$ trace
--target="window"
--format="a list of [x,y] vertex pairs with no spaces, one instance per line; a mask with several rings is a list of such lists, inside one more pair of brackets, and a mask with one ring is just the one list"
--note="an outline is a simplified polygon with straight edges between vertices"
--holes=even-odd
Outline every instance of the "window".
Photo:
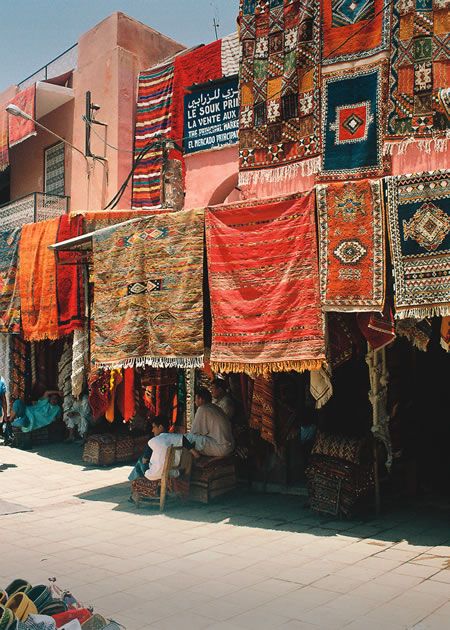
[[59,195],[65,195],[65,150],[64,143],[61,142],[46,149],[44,153],[45,185],[44,189],[45,193]]

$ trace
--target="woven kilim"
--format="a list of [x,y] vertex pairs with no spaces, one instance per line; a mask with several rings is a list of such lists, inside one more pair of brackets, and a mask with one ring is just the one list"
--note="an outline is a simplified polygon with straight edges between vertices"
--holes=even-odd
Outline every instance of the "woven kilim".
[[387,178],[387,189],[389,232],[395,277],[395,318],[421,318],[450,315],[450,171],[437,171],[415,175],[405,175]]
[[389,35],[392,7],[392,0],[324,0],[322,4],[323,18],[323,57],[322,64],[327,65],[340,62],[360,60],[368,57],[387,49],[389,45]]
[[9,158],[8,135],[8,115],[5,109],[5,104],[1,102],[0,107],[0,172],[2,172],[8,168],[9,164]]
[[[84,291],[82,266],[79,252],[67,251],[57,253],[56,280],[59,336],[67,335],[83,326],[84,314]],[[70,218],[66,215],[61,215],[57,235],[57,241],[60,242],[81,235],[83,231],[83,218],[79,216]]]
[[8,116],[9,136],[9,146],[11,147],[23,141],[32,136],[36,135],[36,128],[34,120],[36,119],[36,83],[20,91],[10,102],[20,108],[29,117],[15,116],[12,115]]
[[0,333],[16,333],[20,332],[20,300],[17,280],[18,260],[18,254],[21,232],[20,227],[0,233]]
[[275,413],[275,389],[273,377],[270,373],[266,375],[259,375],[255,378],[249,420],[249,426],[259,432],[262,439],[274,445],[276,444]]
[[133,184],[132,205],[133,209],[150,208],[154,211],[161,203],[161,184],[162,152],[161,148],[154,147],[144,151],[148,144],[156,140],[158,136],[169,137],[171,130],[171,110],[173,87],[174,67],[172,62],[162,66],[139,73],[135,139],[135,159],[144,152],[144,157],[139,163],[133,175]]
[[33,224],[27,224],[23,226],[19,249],[19,268],[18,277],[21,305],[21,315],[24,340],[36,341],[47,339],[57,339],[59,335],[58,326],[58,318],[56,280],[56,261],[54,252],[49,250],[48,246],[55,243],[60,220],[57,218]]
[[415,136],[423,140],[418,145],[428,151],[431,150],[431,140],[434,139],[433,150],[446,151],[447,144],[445,140],[450,123],[437,97],[440,88],[448,88],[450,81],[450,42],[449,35],[450,25],[448,0],[394,0],[390,72],[390,87],[389,110],[387,121],[387,135],[391,143],[406,143]]
[[387,95],[387,65],[383,63],[371,64],[354,69],[334,72],[324,76],[322,95],[322,134],[323,148],[321,180],[362,178],[372,176],[379,176],[387,172],[389,161],[383,154],[383,133]]
[[217,372],[246,372],[250,374],[279,371],[320,369],[325,360],[323,318],[320,307],[314,211],[314,192],[304,195],[269,201],[256,205],[254,201],[209,209],[206,215],[206,224],[209,282],[212,308],[213,334],[211,353],[211,368]]
[[117,368],[150,365],[156,367],[197,367],[203,365],[203,308],[202,293],[203,271],[203,209],[157,215],[128,224],[112,228],[93,237],[94,267],[94,364],[104,368]]
[[241,102],[239,140],[240,148],[240,183],[245,184],[261,181],[278,181],[291,177],[297,173],[309,175],[319,170],[320,134],[318,102],[320,82],[319,76],[320,50],[320,4],[312,0],[293,1],[285,0],[251,2],[246,0],[240,0],[240,38],[242,53],[240,72],[240,92]]
[[381,180],[364,180],[355,182],[339,182],[317,186],[317,201],[319,221],[320,271],[321,300],[324,310],[343,311],[369,311],[382,310],[385,296],[385,238],[383,205]]

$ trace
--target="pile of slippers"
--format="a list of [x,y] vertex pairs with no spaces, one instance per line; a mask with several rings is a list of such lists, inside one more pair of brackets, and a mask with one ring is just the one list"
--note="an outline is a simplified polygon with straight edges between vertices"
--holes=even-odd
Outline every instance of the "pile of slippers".
[[42,584],[34,586],[24,579],[16,579],[4,589],[0,589],[0,630],[120,630],[124,627],[111,620],[107,620],[99,614],[94,614],[90,608],[83,608],[68,592],[55,591],[55,587]]

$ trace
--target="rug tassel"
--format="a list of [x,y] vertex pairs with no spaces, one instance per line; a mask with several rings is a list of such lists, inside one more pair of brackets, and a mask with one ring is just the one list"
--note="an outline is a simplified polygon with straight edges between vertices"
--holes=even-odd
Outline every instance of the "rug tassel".
[[252,376],[267,374],[273,372],[284,372],[291,371],[302,372],[307,370],[311,371],[320,370],[325,364],[325,360],[319,359],[306,359],[304,360],[296,360],[257,364],[247,363],[229,362],[211,361],[211,368],[213,372],[233,372],[237,373],[242,372]]
[[386,141],[384,144],[383,151],[384,155],[388,155],[392,156],[395,152],[398,155],[404,155],[411,144],[416,144],[419,150],[427,154],[431,154],[431,152],[442,153],[447,151],[450,135],[448,131],[447,131],[444,137],[419,138],[411,136],[400,141]]
[[289,164],[275,168],[263,168],[253,171],[243,171],[239,173],[239,186],[245,186],[261,183],[271,183],[281,182],[299,175],[305,177],[312,176],[320,170],[321,161],[319,157],[315,157],[308,160],[304,160],[293,164]]
[[395,319],[406,319],[411,318],[421,320],[426,318],[435,317],[441,317],[450,316],[450,305],[443,305],[439,306],[428,306],[411,308],[399,310],[395,311]]
[[106,370],[135,368],[141,368],[147,366],[159,368],[181,368],[185,369],[192,368],[200,368],[204,366],[204,355],[194,357],[155,357],[151,356],[137,357],[133,357],[120,361],[108,363],[94,361],[95,366],[100,369]]

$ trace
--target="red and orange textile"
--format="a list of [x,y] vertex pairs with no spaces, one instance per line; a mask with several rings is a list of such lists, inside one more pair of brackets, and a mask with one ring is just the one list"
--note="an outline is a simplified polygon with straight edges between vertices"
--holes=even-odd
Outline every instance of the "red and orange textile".
[[36,117],[36,85],[34,84],[18,93],[10,103],[20,108],[23,112],[29,115],[31,119],[25,118],[18,116],[9,116],[8,127],[9,125],[9,146],[11,147],[19,143],[36,134],[36,129],[34,121]]
[[5,106],[2,102],[0,105],[0,172],[2,172],[8,168],[9,164],[9,158],[8,135],[8,115],[5,110]]
[[117,399],[119,410],[122,415],[124,422],[129,422],[134,416],[136,412],[136,408],[134,391],[135,373],[134,368],[127,368],[123,370],[123,380],[119,386],[117,394]]
[[331,312],[327,314],[327,330],[328,334],[329,358],[331,366],[334,369],[340,366],[351,358],[355,349],[359,347],[361,335],[360,335],[356,321],[356,316],[352,313],[335,313]]
[[162,202],[161,191],[162,149],[157,147],[147,148],[149,144],[156,141],[158,137],[171,137],[172,123],[172,113],[171,108],[174,83],[174,64],[170,62],[152,69],[144,71],[139,74],[135,140],[135,160],[142,156],[133,175],[133,184],[132,205],[133,209],[152,209],[152,213],[160,207]]
[[18,270],[18,258],[19,246],[21,235],[21,228],[16,228],[11,230],[0,232],[0,333],[20,333],[20,301],[17,274]]
[[450,352],[450,315],[442,318],[441,324],[440,335],[440,340],[441,346],[446,352]]
[[240,147],[239,184],[246,185],[262,182],[279,182],[301,175],[306,176],[318,172],[320,165],[320,110],[318,106],[320,83],[320,3],[313,0],[278,0],[270,2],[255,2],[251,0],[240,0],[240,40],[241,46],[240,81],[240,112],[239,143]]
[[382,311],[385,297],[385,231],[382,186],[381,180],[363,180],[355,182],[338,182],[317,186],[317,200],[319,224],[320,266],[320,279],[321,299],[324,310],[339,311]]
[[19,263],[18,279],[21,304],[21,313],[24,340],[35,341],[46,339],[55,339],[59,338],[58,319],[58,310],[56,294],[56,265],[55,254],[47,247],[56,242],[60,218],[57,218],[33,224],[27,224],[23,226],[19,249]]
[[392,308],[390,304],[386,301],[384,308],[383,313],[357,313],[357,322],[360,330],[368,342],[369,346],[373,350],[379,350],[392,342],[396,338],[394,318]]
[[[83,326],[84,312],[84,293],[82,267],[80,263],[80,252],[75,252],[66,251],[57,253],[56,276],[56,284],[58,315],[58,326],[59,336],[67,335]],[[70,218],[66,215],[62,215],[60,219],[57,234],[57,243],[80,235],[83,231],[83,221],[81,216]]]
[[326,65],[335,63],[361,60],[387,49],[389,45],[389,41],[391,17],[391,0],[358,0],[354,2],[330,0],[324,0],[322,3],[323,23],[322,33],[323,51],[322,65]]
[[275,396],[273,375],[269,373],[265,375],[258,375],[254,380],[252,400],[250,409],[249,426],[259,432],[262,439],[274,445],[276,444],[275,413]]
[[325,350],[323,317],[320,306],[314,208],[314,191],[301,196],[294,196],[262,202],[244,202],[207,209],[206,218],[206,229],[209,281],[212,309],[213,331],[211,354],[211,369],[216,372],[246,372],[251,375],[274,371],[302,370],[320,369],[325,360]]
[[106,412],[108,408],[110,400],[110,371],[93,370],[90,375],[88,380],[89,394],[89,404],[92,412],[93,420],[95,421],[102,417]]

